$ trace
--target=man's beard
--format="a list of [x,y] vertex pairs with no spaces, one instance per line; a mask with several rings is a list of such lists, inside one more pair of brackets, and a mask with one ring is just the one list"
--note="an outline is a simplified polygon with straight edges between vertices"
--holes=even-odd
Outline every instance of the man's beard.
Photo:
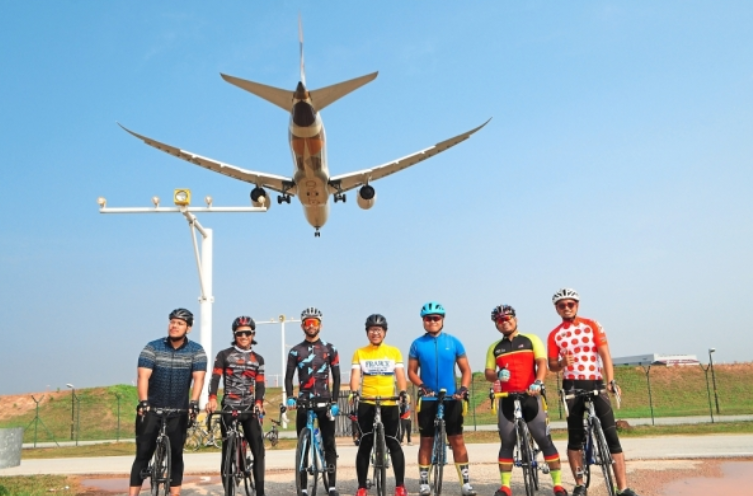
[[319,337],[318,336],[319,332],[320,334],[320,329],[315,329],[317,330],[310,331],[306,330],[306,335],[311,338]]
[[186,335],[186,333],[184,333],[184,334],[178,337],[169,336],[170,341],[173,342],[178,342],[184,339]]

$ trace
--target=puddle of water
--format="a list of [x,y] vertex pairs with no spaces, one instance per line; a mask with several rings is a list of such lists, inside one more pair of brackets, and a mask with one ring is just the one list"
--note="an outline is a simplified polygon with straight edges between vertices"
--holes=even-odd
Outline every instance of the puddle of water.
[[750,475],[753,471],[753,462],[747,461],[722,462],[721,466],[723,477],[697,478],[689,478],[672,482],[664,487],[662,492],[664,496],[706,496],[710,494],[717,494],[727,496],[751,496]]
[[[126,492],[129,484],[129,479],[124,477],[117,478],[101,478],[81,479],[80,482],[83,488],[90,489],[117,494],[121,494]],[[220,480],[219,476],[195,476],[191,475],[183,477],[183,485],[192,484],[197,486],[213,484],[220,484]],[[149,485],[147,480],[142,487],[142,494],[146,493]]]

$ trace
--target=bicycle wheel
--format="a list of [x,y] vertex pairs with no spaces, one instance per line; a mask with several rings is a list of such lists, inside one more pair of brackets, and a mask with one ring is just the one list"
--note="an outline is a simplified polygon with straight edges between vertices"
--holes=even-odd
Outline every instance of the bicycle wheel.
[[170,442],[168,436],[162,436],[158,438],[151,468],[150,480],[151,486],[151,496],[170,496],[171,459]]
[[184,447],[185,450],[197,451],[201,446],[202,448],[204,442],[203,435],[201,428],[198,423],[194,423],[194,425],[187,431],[186,440]]
[[225,441],[226,447],[224,469],[223,468],[222,480],[225,496],[235,496],[236,492],[236,472],[238,469],[237,459],[238,455],[237,441],[236,437],[233,433],[229,433]]
[[323,446],[318,446],[317,450],[318,456],[318,465],[321,475],[322,485],[325,495],[329,495],[329,490],[330,474],[329,470],[323,450]]
[[534,486],[533,475],[534,468],[532,464],[532,455],[530,451],[530,446],[529,439],[530,433],[524,421],[516,421],[516,444],[518,451],[520,464],[523,474],[524,483],[526,496],[534,496],[536,490]]
[[376,424],[374,431],[374,472],[377,492],[377,496],[386,496],[386,442],[383,424]]
[[529,429],[525,429],[528,430],[529,452],[531,455],[532,472],[534,488],[537,492],[539,489],[539,474],[540,468],[538,462],[538,454],[540,451],[537,446],[531,434]]
[[264,435],[264,443],[266,448],[274,447],[278,444],[279,440],[279,436],[277,431],[274,427],[273,430],[271,430]]
[[219,449],[221,446],[222,436],[219,417],[215,419],[211,424],[208,431],[209,432],[205,431],[204,439],[204,446],[212,446]]
[[584,482],[586,489],[590,486],[591,475],[590,466],[594,463],[593,450],[593,439],[591,426],[587,420],[584,420],[584,444],[581,452],[582,458],[582,463]]
[[253,462],[248,455],[248,447],[246,442],[241,442],[239,448],[239,456],[238,458],[241,462],[246,496],[255,496],[255,491],[256,493],[253,471]]
[[614,482],[612,471],[613,460],[606,441],[600,422],[598,418],[593,418],[593,441],[595,450],[597,454],[596,459],[597,464],[601,466],[605,484],[607,488],[607,494],[610,496],[616,496],[616,492]]
[[432,488],[435,496],[441,496],[443,477],[443,470],[445,462],[446,444],[446,439],[445,424],[444,420],[440,420],[437,425],[435,431],[433,450],[432,461],[433,465],[432,470],[433,479],[432,484]]
[[311,430],[307,427],[301,430],[297,443],[295,460],[296,476],[296,490],[298,496],[303,496],[303,491],[307,492],[308,496],[316,496],[318,468],[318,458],[312,445],[313,437]]

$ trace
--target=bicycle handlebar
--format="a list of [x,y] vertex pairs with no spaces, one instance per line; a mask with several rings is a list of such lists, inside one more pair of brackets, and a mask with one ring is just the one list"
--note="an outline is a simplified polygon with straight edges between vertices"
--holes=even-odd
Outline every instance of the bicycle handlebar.
[[[567,400],[582,397],[587,397],[591,396],[596,397],[609,392],[607,388],[603,388],[602,389],[584,390],[574,389],[567,395],[564,389],[560,389],[560,397],[565,412],[565,416],[569,418],[569,410],[567,404]],[[615,397],[618,409],[621,409],[621,396],[617,391],[616,383],[613,380],[615,392],[613,393]]]

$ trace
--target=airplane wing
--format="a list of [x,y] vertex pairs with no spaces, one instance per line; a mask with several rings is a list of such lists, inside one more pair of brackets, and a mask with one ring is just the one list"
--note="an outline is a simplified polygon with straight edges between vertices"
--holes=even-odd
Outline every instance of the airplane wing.
[[483,124],[469,131],[439,143],[433,146],[391,162],[367,169],[331,177],[329,182],[331,186],[341,192],[345,192],[370,182],[372,182],[407,168],[442,152],[464,141],[486,125],[491,119],[491,118]]
[[120,127],[130,134],[140,139],[151,146],[176,157],[210,170],[254,185],[266,187],[274,191],[282,193],[295,194],[294,182],[291,178],[270,174],[251,171],[195,154],[152,139],[136,133],[130,130],[118,123]]

